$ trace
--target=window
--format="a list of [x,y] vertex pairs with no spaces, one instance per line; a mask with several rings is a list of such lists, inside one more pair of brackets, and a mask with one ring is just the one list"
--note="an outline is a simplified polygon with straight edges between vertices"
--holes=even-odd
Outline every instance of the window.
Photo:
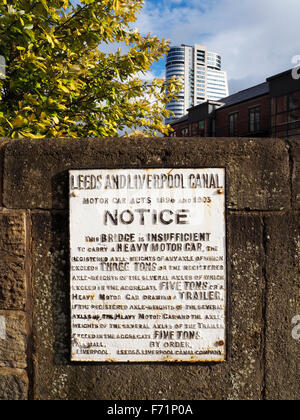
[[234,114],[229,115],[229,136],[236,136],[237,134],[237,123],[238,113],[234,113]]
[[260,107],[256,107],[249,110],[249,132],[252,133],[258,132],[260,131],[261,113]]
[[300,96],[299,92],[295,92],[295,93],[288,95],[288,110],[294,110],[300,108]]
[[276,111],[277,113],[286,112],[287,110],[287,98],[286,96],[282,96],[277,98],[277,107]]
[[290,111],[288,116],[289,130],[299,130],[300,126],[300,108],[293,111]]
[[182,129],[181,130],[181,135],[184,136],[189,136],[189,129],[190,128],[186,127]]
[[199,136],[201,137],[205,137],[205,121],[203,120],[204,121],[200,121],[199,124]]
[[216,121],[214,117],[211,121],[211,136],[214,137],[216,136]]
[[295,137],[300,137],[300,91],[296,91],[287,95],[279,97],[272,98],[272,136],[277,137],[287,138],[291,136]]
[[288,119],[289,125],[289,129],[291,130],[295,130],[297,127],[297,115],[293,113],[290,113]]

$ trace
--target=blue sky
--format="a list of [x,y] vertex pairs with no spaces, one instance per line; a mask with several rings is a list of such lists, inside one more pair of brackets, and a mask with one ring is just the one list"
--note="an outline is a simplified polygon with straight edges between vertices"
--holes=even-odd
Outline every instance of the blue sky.
[[[299,0],[146,0],[145,5],[135,24],[142,33],[150,32],[162,38],[170,39],[172,45],[201,43],[207,45],[210,50],[221,54],[223,61],[223,68],[228,74],[230,94],[264,81],[266,77],[279,73],[293,67],[292,60],[293,56],[300,55],[299,29],[300,23],[300,7]],[[151,72],[155,76],[164,76],[164,60],[153,66]]]
[[[137,27],[141,33],[150,33],[159,37],[169,39],[172,45],[178,45],[182,43],[192,45],[196,43],[207,45],[210,51],[217,52],[222,56],[223,70],[227,70],[230,92],[231,94],[259,83],[264,82],[266,78],[293,67],[292,60],[294,56],[300,56],[300,0],[145,0],[145,5],[133,26]],[[164,77],[164,60],[162,60],[153,66],[147,78]],[[102,45],[105,51],[114,50],[113,46]],[[78,4],[80,0],[74,0]]]

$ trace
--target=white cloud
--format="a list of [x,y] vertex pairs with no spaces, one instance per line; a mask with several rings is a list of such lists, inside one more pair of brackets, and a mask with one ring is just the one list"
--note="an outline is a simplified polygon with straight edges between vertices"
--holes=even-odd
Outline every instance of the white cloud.
[[143,81],[146,82],[150,82],[155,78],[164,79],[165,77],[165,72],[164,70],[158,75],[151,71],[145,72],[140,72],[135,75]]
[[221,53],[223,60],[223,69],[227,71],[230,82],[232,92],[264,81],[266,77],[270,76],[293,67],[291,60],[294,55],[300,54],[299,35],[298,29],[300,18],[299,0],[177,0],[146,0],[146,5],[138,19],[137,25],[142,32],[148,32],[171,40],[172,45],[202,43],[207,45],[209,49]]

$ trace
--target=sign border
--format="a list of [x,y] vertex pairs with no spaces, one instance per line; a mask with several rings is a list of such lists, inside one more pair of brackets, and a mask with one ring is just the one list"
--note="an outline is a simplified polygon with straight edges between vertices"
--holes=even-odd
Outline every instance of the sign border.
[[154,361],[148,360],[142,361],[124,361],[116,360],[96,361],[72,360],[72,346],[71,342],[72,338],[72,320],[70,316],[70,334],[69,333],[71,347],[69,348],[70,352],[70,362],[75,365],[86,364],[90,365],[125,364],[129,365],[144,364],[151,364],[155,365],[162,364],[190,365],[193,364],[208,365],[228,363],[230,356],[230,346],[229,339],[231,335],[232,325],[230,320],[232,311],[230,303],[231,281],[230,277],[228,247],[229,243],[228,220],[229,213],[228,200],[229,191],[228,178],[228,167],[223,165],[209,166],[205,166],[171,167],[169,168],[158,166],[145,167],[141,168],[136,166],[132,167],[113,167],[109,168],[105,167],[94,167],[74,168],[68,169],[68,193],[69,197],[68,202],[68,229],[69,249],[68,247],[69,257],[69,294],[70,312],[71,316],[71,307],[72,303],[71,296],[71,256],[70,252],[71,246],[71,219],[70,202],[71,198],[70,189],[70,173],[73,171],[78,171],[115,170],[154,170],[165,169],[180,170],[197,169],[201,170],[210,169],[224,169],[224,175],[225,184],[224,193],[224,206],[225,228],[225,269],[226,277],[225,284],[226,288],[224,301],[226,306],[224,313],[225,333],[224,356],[224,360],[162,360]]

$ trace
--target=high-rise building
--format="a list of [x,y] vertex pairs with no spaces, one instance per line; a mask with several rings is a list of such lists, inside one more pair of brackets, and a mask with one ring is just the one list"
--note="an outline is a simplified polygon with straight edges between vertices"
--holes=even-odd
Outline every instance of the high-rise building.
[[166,61],[166,80],[168,80],[173,76],[182,78],[183,84],[183,89],[179,92],[177,101],[174,100],[167,105],[167,109],[173,111],[175,115],[166,120],[166,124],[185,115],[188,109],[209,100],[218,100],[229,95],[227,77],[227,73],[221,70],[221,56],[216,53],[207,51],[207,47],[199,44],[193,46],[183,45],[171,47],[168,53]]

